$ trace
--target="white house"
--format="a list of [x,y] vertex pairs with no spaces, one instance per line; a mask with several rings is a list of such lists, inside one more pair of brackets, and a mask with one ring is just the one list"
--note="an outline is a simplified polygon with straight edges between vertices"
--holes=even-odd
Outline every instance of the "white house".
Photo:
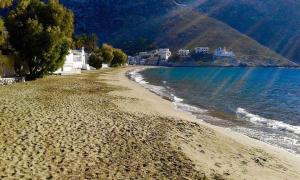
[[172,54],[170,50],[168,49],[159,49],[158,52],[158,56],[159,56],[161,60],[166,60],[166,61],[170,58]]
[[210,51],[209,47],[196,47],[195,49],[195,53],[198,54],[205,54],[209,53],[209,49]]
[[233,51],[227,51],[225,47],[223,48],[220,47],[218,48],[214,51],[214,56],[219,57],[235,57],[235,55]]
[[189,50],[185,49],[182,49],[178,50],[177,54],[180,56],[189,56],[190,52]]
[[87,62],[87,57],[88,57],[84,50],[84,48],[80,49],[82,50],[69,50],[69,54],[66,56],[65,61],[63,67],[62,67],[55,72],[53,73],[56,74],[80,74],[81,72],[81,70],[90,70],[90,67],[88,63]]

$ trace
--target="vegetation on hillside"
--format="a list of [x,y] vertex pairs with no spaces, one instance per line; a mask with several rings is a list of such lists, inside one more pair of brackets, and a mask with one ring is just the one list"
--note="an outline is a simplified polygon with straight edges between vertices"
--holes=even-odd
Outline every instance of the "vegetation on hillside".
[[[80,1],[70,0],[61,0],[61,2],[74,11],[76,15],[76,32],[95,33],[99,35],[105,35],[101,40],[109,43],[117,47],[121,48],[130,55],[145,50],[134,45],[139,45],[139,39],[142,37],[148,41],[160,47],[168,47],[174,50],[181,48],[188,47],[192,49],[196,46],[209,46],[213,49],[220,46],[225,46],[232,49],[237,54],[242,57],[241,61],[247,63],[252,63],[252,65],[259,65],[271,63],[274,65],[293,65],[288,60],[269,49],[263,46],[254,40],[225,24],[213,18],[210,18],[202,14],[196,9],[188,8],[176,5],[173,0],[163,0],[143,1],[134,0],[120,1],[120,3],[115,3],[111,0],[101,1],[92,1],[84,0]],[[178,3],[195,2],[191,0],[187,1],[177,1]],[[108,24],[108,18],[110,23]]]
[[126,52],[127,53],[131,55],[134,55],[139,52],[151,51],[152,50],[158,49],[158,45],[154,42],[148,39],[141,37],[140,38],[130,41],[124,41],[123,44],[121,44],[122,47]]
[[299,36],[300,32],[300,18],[299,20],[300,12],[300,1],[296,0],[263,0],[265,1],[257,0],[209,0],[198,4],[196,8],[200,11],[227,24],[241,32],[244,33],[262,44],[272,49],[293,61],[300,63],[300,40]]
[[233,50],[241,62],[246,63],[252,66],[259,65],[293,65],[293,63],[271,50],[261,45],[257,42],[249,37],[238,32],[227,25],[200,13],[187,9],[183,9],[165,17],[164,22],[159,29],[156,41],[162,46],[169,46],[174,49],[185,48],[192,49],[197,46],[206,46],[213,50],[219,47],[225,47]]

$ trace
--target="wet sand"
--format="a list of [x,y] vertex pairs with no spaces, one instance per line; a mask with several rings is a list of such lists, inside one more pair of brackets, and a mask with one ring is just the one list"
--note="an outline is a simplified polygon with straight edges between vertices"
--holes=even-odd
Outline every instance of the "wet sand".
[[187,114],[175,110],[172,103],[159,97],[126,78],[124,73],[133,68],[123,68],[121,69],[95,71],[76,76],[52,76],[32,82],[10,86],[0,87],[0,179],[101,179],[202,179],[300,179],[300,161],[299,157],[277,148],[262,143],[226,129],[212,126],[195,119]]

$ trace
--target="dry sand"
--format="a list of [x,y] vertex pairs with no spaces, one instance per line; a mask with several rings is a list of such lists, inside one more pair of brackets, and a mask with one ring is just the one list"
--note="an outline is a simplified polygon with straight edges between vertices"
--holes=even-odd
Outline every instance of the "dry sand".
[[159,97],[126,78],[124,73],[132,68],[96,71],[68,77],[54,76],[32,82],[4,87],[0,87],[0,179],[162,179],[300,179],[300,160],[298,156],[249,138],[226,129],[212,126],[195,119],[189,115],[175,110],[172,103]]

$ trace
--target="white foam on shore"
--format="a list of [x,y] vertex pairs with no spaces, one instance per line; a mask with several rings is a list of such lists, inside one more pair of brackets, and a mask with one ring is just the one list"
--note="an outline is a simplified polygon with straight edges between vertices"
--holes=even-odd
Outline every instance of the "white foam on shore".
[[267,143],[280,148],[283,148],[288,151],[295,154],[299,154],[300,153],[299,149],[300,145],[300,142],[297,136],[298,135],[290,136],[292,137],[287,137],[283,135],[279,136],[278,135],[277,133],[265,132],[262,130],[255,129],[251,129],[246,127],[236,126],[238,127],[234,127],[231,129],[242,134],[244,134],[250,137]]
[[142,69],[138,69],[128,72],[128,73],[130,77],[131,78],[135,81],[140,84],[148,84],[148,82],[144,81],[144,80],[143,76],[139,73],[140,71],[144,70],[144,68]]
[[132,71],[131,70],[128,74],[130,78],[144,87],[154,93],[160,96],[161,96],[165,97],[170,98],[166,92],[167,91],[164,87],[160,86],[153,85],[146,81],[142,75],[142,74],[138,73],[140,72],[146,69],[147,68],[139,68],[141,69],[136,69]]
[[241,119],[246,120],[252,123],[259,125],[266,126],[269,128],[276,129],[276,130],[285,131],[297,134],[298,135],[300,135],[300,126],[294,126],[280,121],[269,119],[250,113],[244,109],[242,108],[238,108],[236,112],[237,117]]
[[[172,101],[178,111],[179,110],[192,114],[191,115],[199,114],[207,112],[208,111],[194,106],[183,103],[184,99],[180,98],[172,93],[171,92],[171,88],[169,87],[165,88],[161,86],[157,86],[149,84],[148,82],[144,80],[143,76],[138,72],[140,72],[146,69],[147,68],[139,68],[141,69],[136,69],[128,73],[131,79],[138,83],[147,89],[156,94],[160,96],[168,98],[171,102]],[[165,84],[168,82],[164,81],[163,80],[163,84]]]
[[[236,110],[236,114],[239,119],[245,120],[261,127],[265,127],[282,131],[283,132],[288,132],[294,134],[290,137],[283,135],[283,136],[276,134],[268,133],[261,130],[238,126],[234,127],[231,127],[232,130],[256,139],[259,139],[264,142],[274,145],[278,147],[282,147],[289,151],[293,153],[299,153],[300,141],[298,137],[300,134],[300,126],[293,126],[282,122],[261,117],[261,116],[249,113],[244,108],[239,108]],[[165,87],[153,85],[146,81],[143,76],[143,75],[139,73],[147,68],[141,68],[132,71],[128,73],[129,77],[133,80],[141,85],[145,88],[158,95],[164,97],[173,102],[176,110],[182,111],[187,113],[193,116],[200,121],[213,122],[218,123],[225,120],[209,115],[208,110],[204,109],[188,104],[184,102],[185,100],[175,95],[173,89],[167,86]],[[165,85],[168,83],[164,80],[162,83]]]

